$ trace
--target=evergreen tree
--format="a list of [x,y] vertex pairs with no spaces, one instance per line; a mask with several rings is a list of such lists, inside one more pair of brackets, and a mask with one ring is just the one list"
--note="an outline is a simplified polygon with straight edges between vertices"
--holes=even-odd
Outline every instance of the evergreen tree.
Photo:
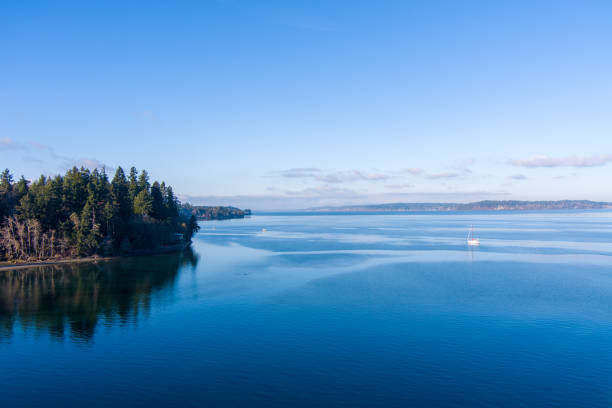
[[50,180],[41,175],[39,179],[31,185],[27,192],[21,199],[17,208],[20,220],[35,219],[40,221],[43,228],[50,228],[57,223],[58,218],[61,218],[62,202],[61,188],[59,193],[51,189],[56,185],[52,185]]
[[153,209],[153,202],[151,196],[147,190],[142,190],[135,197],[133,206],[134,208],[134,214],[143,216],[151,214]]
[[66,173],[63,179],[64,212],[67,214],[80,213],[87,198],[87,185],[89,181],[89,170],[82,168],[80,170],[75,166]]
[[29,188],[29,184],[28,179],[27,181],[23,175],[21,177],[14,187],[15,199],[16,202],[19,202],[23,196],[27,194]]
[[148,173],[146,170],[142,170],[138,178],[138,187],[140,191],[144,190],[149,191],[151,186],[150,186]]
[[170,218],[174,218],[178,217],[178,213],[179,203],[177,199],[174,195],[171,187],[167,187],[166,190],[165,206],[166,208],[166,217]]
[[109,185],[109,181],[108,176],[106,172],[106,168],[104,166],[100,174],[100,181],[102,186],[104,186],[108,187]]
[[12,191],[13,187],[12,183],[13,177],[9,170],[5,169],[0,175],[0,225],[4,219],[4,218],[12,214],[14,204]]
[[131,207],[131,203],[129,198],[128,183],[122,168],[118,167],[111,183],[112,204],[114,208],[114,211],[123,221],[128,220],[132,212]]
[[63,185],[62,177],[58,175],[49,180],[46,193],[47,195],[47,199],[45,203],[46,207],[46,217],[43,221],[43,227],[52,229],[56,227],[58,223],[64,216],[61,212],[62,207]]
[[129,177],[128,176],[129,185],[128,189],[129,191],[129,195],[130,199],[133,203],[136,196],[140,191],[140,186],[137,179],[138,175],[138,171],[135,167],[131,167]]
[[151,217],[161,220],[165,219],[165,212],[166,214],[165,208],[164,197],[162,194],[162,190],[160,185],[156,180],[151,187],[151,192],[152,206]]
[[88,198],[81,213],[76,236],[76,245],[78,253],[82,255],[91,255],[98,247],[102,237],[99,224],[96,223],[96,219],[93,190],[92,191]]
[[12,187],[13,179],[13,177],[9,170],[10,169],[6,169],[1,173],[0,174],[0,189],[6,190],[7,191],[11,191]]
[[104,231],[106,236],[110,237],[113,234],[112,223],[113,218],[116,216],[114,208],[111,202],[107,201],[104,206],[102,214],[103,214],[103,225],[105,225]]
[[189,221],[187,225],[186,234],[186,238],[187,240],[191,240],[192,236],[197,232],[198,232],[200,228],[197,222],[195,215],[191,214]]
[[111,201],[110,183],[106,173],[106,169],[103,167],[98,179],[97,190],[98,190],[99,204],[102,209],[101,216],[102,214],[101,222],[101,226],[103,235],[107,236],[110,232],[110,222],[113,216],[113,213]]

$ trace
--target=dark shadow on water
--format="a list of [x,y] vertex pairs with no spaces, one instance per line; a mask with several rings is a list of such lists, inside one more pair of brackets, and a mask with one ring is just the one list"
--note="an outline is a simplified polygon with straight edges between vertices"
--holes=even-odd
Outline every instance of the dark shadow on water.
[[173,286],[180,270],[185,267],[195,268],[199,256],[189,248],[181,253],[143,257],[124,258],[100,263],[50,265],[26,269],[4,271],[0,273],[0,341],[9,341],[16,327],[21,326],[25,330],[33,329],[36,333],[47,332],[52,338],[63,340],[67,333],[74,342],[87,343],[93,339],[97,328],[102,322],[106,325],[126,325],[137,321],[138,317],[149,314],[153,293]]

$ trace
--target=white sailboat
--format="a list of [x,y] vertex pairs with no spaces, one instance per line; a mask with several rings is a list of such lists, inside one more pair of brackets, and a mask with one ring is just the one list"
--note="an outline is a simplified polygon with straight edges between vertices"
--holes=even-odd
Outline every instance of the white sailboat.
[[480,243],[479,239],[474,237],[473,229],[473,225],[472,225],[468,234],[467,239],[467,245],[470,246],[478,246],[481,244]]

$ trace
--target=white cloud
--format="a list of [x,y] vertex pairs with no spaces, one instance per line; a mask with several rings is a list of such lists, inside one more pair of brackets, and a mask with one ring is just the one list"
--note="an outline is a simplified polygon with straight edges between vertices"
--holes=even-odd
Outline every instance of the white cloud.
[[511,165],[519,167],[534,168],[544,167],[548,168],[559,167],[575,167],[577,168],[602,166],[612,161],[612,155],[575,156],[570,156],[557,158],[541,155],[537,155],[526,159],[516,159],[508,161]]
[[0,149],[14,149],[21,148],[24,146],[23,145],[8,137],[4,137],[0,138]]
[[317,168],[312,167],[308,168],[293,168],[281,171],[279,173],[282,177],[291,178],[311,178],[316,176],[321,170]]
[[36,142],[31,141],[23,142],[18,142],[11,138],[7,137],[2,137],[0,140],[0,149],[20,149],[28,151],[48,152],[52,152],[52,148],[50,146]]
[[50,146],[36,142],[33,142],[31,141],[26,144],[30,145],[28,146],[34,148],[35,150],[47,152],[52,151],[52,149]]
[[0,149],[19,149],[25,151],[27,155],[23,159],[31,162],[44,163],[45,161],[35,155],[43,154],[50,158],[61,162],[59,168],[63,170],[70,168],[74,166],[79,167],[84,167],[90,169],[106,167],[106,169],[111,169],[113,168],[94,158],[82,158],[76,159],[57,154],[50,146],[33,141],[19,142],[7,137],[2,137],[0,140]]
[[413,175],[420,175],[424,173],[424,170],[421,168],[404,168],[399,171],[402,173],[407,173]]
[[460,174],[455,172],[443,172],[439,173],[436,173],[430,174],[425,177],[428,179],[434,180],[443,179],[448,179],[455,178],[459,177]]
[[363,172],[355,170],[347,171],[324,174],[316,176],[317,180],[329,183],[341,183],[345,182],[366,181],[375,181],[386,180],[390,177],[387,175],[382,173],[372,172]]
[[528,177],[522,174],[515,174],[508,177],[514,180],[526,180],[527,178]]
[[402,183],[400,184],[395,184],[385,185],[386,188],[395,189],[406,189],[414,187],[414,185],[409,183]]
[[470,158],[469,159],[465,159],[458,162],[450,166],[451,168],[459,171],[465,173],[470,173],[472,172],[470,167],[474,164],[475,160],[476,159]]
[[301,190],[295,191],[286,191],[284,194],[291,196],[298,197],[316,197],[339,198],[352,198],[359,197],[362,195],[352,189],[340,188],[327,185],[322,185],[322,186],[306,188]]
[[443,179],[447,179],[456,178],[462,176],[466,176],[472,173],[470,167],[474,164],[475,160],[471,158],[462,160],[449,165],[443,166],[448,169],[452,169],[452,171],[441,172],[435,173],[427,173],[424,169],[420,168],[404,168],[400,170],[400,173],[405,173],[410,174],[416,176],[421,176],[427,179],[434,180]]
[[110,171],[114,169],[98,160],[93,158],[81,158],[76,160],[70,159],[66,159],[64,163],[65,167],[70,168],[75,166],[79,168],[82,167],[93,170],[94,169],[100,169],[105,168]]
[[367,172],[356,170],[340,171],[323,173],[320,169],[312,167],[307,167],[303,168],[293,168],[273,173],[286,178],[302,178],[311,179],[328,183],[340,183],[362,181],[376,181],[389,179],[391,177],[386,174],[378,172]]

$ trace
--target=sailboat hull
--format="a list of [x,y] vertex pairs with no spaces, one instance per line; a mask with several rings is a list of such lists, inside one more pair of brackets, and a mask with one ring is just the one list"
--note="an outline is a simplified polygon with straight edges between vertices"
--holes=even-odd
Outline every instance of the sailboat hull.
[[478,239],[474,237],[473,230],[473,225],[472,225],[468,234],[467,238],[467,242],[468,246],[476,246],[480,245],[480,243]]

